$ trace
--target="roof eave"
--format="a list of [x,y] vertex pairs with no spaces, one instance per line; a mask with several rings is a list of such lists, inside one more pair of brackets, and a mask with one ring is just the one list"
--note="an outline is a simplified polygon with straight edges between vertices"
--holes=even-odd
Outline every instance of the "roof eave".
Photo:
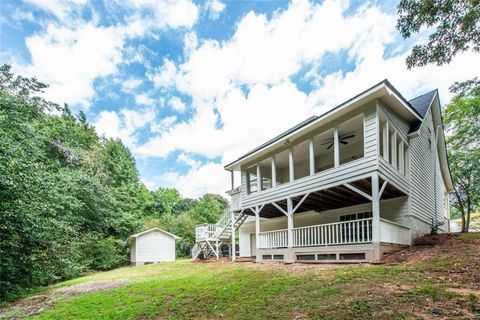
[[412,117],[421,121],[423,120],[407,101],[393,86],[387,79],[385,79],[377,84],[333,108],[319,116],[313,121],[310,122],[285,136],[279,135],[278,139],[272,141],[261,148],[254,148],[254,152],[251,151],[238,158],[238,159],[224,166],[224,169],[229,171],[236,170],[240,170],[239,166],[243,163],[258,156],[261,152],[278,147],[278,146],[282,140],[288,139],[298,133],[299,130],[306,131],[310,129],[319,123],[323,122],[328,118],[337,113],[350,107],[355,108],[371,100],[380,98],[380,97],[388,95],[392,97],[408,110]]

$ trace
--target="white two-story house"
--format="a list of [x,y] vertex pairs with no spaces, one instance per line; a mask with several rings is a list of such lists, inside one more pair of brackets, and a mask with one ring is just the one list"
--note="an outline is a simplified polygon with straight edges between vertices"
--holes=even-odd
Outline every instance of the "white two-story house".
[[[232,172],[231,209],[217,224],[197,226],[197,243],[193,251],[193,256],[219,257],[222,243],[234,247],[238,240],[240,256],[254,256],[256,261],[311,262],[378,262],[385,254],[411,244],[414,238],[433,231],[444,232],[449,230],[449,210],[448,195],[453,189],[447,158],[440,104],[437,90],[431,91],[408,102],[386,79],[327,112],[310,118],[226,165],[225,169]],[[240,172],[241,182],[239,187],[234,188],[235,171]]]

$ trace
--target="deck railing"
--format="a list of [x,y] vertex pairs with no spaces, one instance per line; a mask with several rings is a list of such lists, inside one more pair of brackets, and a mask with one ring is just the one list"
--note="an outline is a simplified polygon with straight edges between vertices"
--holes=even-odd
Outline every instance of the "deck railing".
[[196,240],[199,241],[206,240],[215,239],[220,227],[218,225],[214,224],[204,224],[202,225],[196,226]]
[[410,245],[411,241],[410,228],[407,227],[388,220],[382,219],[381,217],[380,222],[380,241],[386,243],[398,244],[405,245]]
[[293,229],[293,247],[317,246],[336,245],[350,244],[369,243],[372,239],[372,218],[364,219],[349,221],[326,224],[303,227]]
[[[368,243],[372,243],[372,218],[364,219],[309,226],[294,228],[292,229],[293,237],[293,247],[325,246],[334,245],[344,245]],[[410,228],[401,225],[384,219],[380,219],[380,241],[386,243],[410,245]],[[288,229],[277,230],[259,233],[259,248],[264,249],[283,248],[288,246]]]
[[278,230],[266,232],[263,232],[259,234],[259,248],[280,248],[287,247],[288,245],[288,240],[287,229],[282,229],[284,230]]

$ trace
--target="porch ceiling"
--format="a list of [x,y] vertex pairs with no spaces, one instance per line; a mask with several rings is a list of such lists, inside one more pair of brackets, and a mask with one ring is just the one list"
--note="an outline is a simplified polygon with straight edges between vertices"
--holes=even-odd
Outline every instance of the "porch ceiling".
[[[342,185],[341,185],[313,192],[305,199],[295,213],[298,213],[313,210],[318,211],[322,211],[341,208],[370,202],[371,201],[354,191]],[[285,215],[280,210],[270,203],[264,206],[260,213],[261,218],[272,218]],[[406,194],[395,188],[392,184],[388,183],[382,195],[381,200],[403,196]],[[369,195],[371,195],[371,178],[351,182],[350,185],[351,185]],[[276,202],[280,207],[287,211],[287,199]],[[293,207],[296,207],[303,197],[303,195],[299,196],[293,198]],[[244,209],[245,214],[254,216],[254,212],[250,209]],[[379,189],[382,186],[384,181],[380,178]]]

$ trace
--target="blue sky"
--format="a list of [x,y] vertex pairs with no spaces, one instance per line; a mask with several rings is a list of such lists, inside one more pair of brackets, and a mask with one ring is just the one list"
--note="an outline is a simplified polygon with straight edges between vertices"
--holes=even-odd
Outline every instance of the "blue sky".
[[407,41],[402,40],[395,28],[395,1],[223,1],[219,0],[193,1],[114,0],[109,2],[82,0],[54,1],[46,0],[6,1],[0,3],[0,63],[10,63],[19,74],[33,75],[50,86],[44,97],[59,103],[68,103],[75,112],[83,110],[100,135],[121,139],[133,152],[143,181],[150,188],[173,185],[185,196],[195,197],[207,192],[223,193],[230,185],[229,175],[223,169],[223,165],[271,137],[310,116],[320,114],[387,77],[407,99],[438,87],[443,103],[451,99],[447,88],[455,81],[461,81],[475,76],[475,70],[468,66],[480,64],[480,55],[469,52],[458,55],[450,65],[441,67],[433,66],[411,70],[405,69],[405,58],[414,43],[426,41],[428,30]]

